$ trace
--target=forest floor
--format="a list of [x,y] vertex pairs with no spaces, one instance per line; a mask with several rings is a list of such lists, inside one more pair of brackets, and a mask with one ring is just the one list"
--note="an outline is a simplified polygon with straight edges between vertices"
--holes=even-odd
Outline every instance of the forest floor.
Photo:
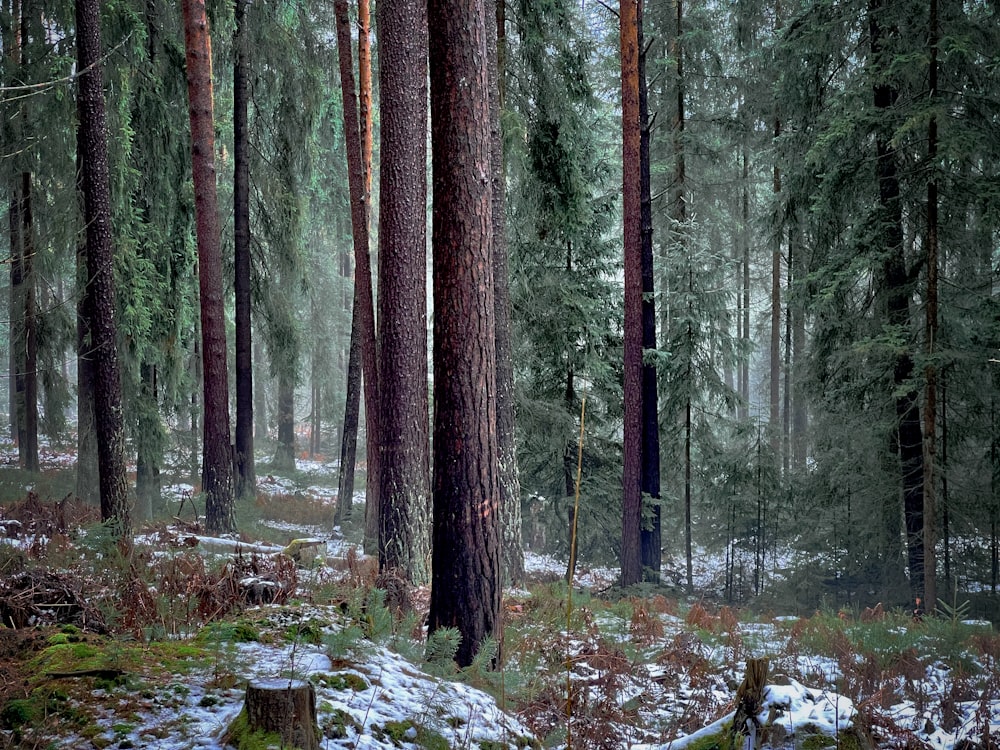
[[[918,621],[902,611],[824,612],[807,618],[743,612],[664,587],[624,591],[614,588],[617,570],[582,569],[570,590],[561,583],[565,562],[528,553],[528,584],[505,592],[501,671],[487,669],[492,652],[461,672],[453,665],[454,633],[426,639],[427,588],[408,589],[375,574],[375,566],[353,542],[364,506],[358,505],[349,529],[331,529],[336,473],[333,464],[301,460],[294,475],[261,470],[257,505],[241,513],[239,538],[209,538],[195,512],[194,487],[179,481],[166,486],[167,513],[138,532],[133,557],[124,561],[91,510],[76,503],[62,484],[73,463],[52,450],[32,487],[18,486],[16,469],[0,469],[5,500],[0,508],[0,696],[0,748],[224,748],[226,730],[242,709],[248,679],[306,679],[315,687],[322,748],[639,748],[728,748],[731,719],[748,659],[769,659],[768,684],[756,708],[763,748],[921,748],[973,750],[1000,747],[1000,636],[988,622],[966,621],[960,609]],[[0,464],[10,464],[9,449],[0,451]]]

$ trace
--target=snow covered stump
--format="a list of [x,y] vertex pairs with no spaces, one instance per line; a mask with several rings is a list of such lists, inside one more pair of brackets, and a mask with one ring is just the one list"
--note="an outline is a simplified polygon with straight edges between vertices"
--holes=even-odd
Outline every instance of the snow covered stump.
[[227,730],[223,740],[225,744],[241,748],[250,738],[271,735],[279,738],[281,747],[294,748],[301,750],[320,750],[320,733],[317,723],[315,690],[312,684],[303,680],[275,679],[252,680],[248,683],[244,708]]

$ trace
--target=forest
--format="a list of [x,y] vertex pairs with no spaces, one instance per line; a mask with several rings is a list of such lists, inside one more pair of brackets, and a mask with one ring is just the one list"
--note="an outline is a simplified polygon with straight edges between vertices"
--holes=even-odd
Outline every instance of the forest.
[[[0,329],[9,430],[0,443],[0,526],[34,529],[0,566],[3,628],[19,629],[26,590],[9,587],[54,588],[53,538],[100,540],[124,600],[100,616],[109,631],[174,632],[156,598],[150,536],[276,545],[301,565],[297,536],[355,544],[342,563],[368,594],[340,594],[341,609],[376,631],[372,611],[423,611],[427,649],[452,636],[456,670],[501,670],[512,650],[505,639],[513,592],[538,583],[538,559],[556,561],[568,623],[578,577],[609,570],[603,594],[635,604],[632,620],[676,615],[733,643],[732,611],[843,618],[1000,622],[1000,23],[995,2],[920,0],[620,0],[356,0],[0,0],[0,145],[9,314]],[[196,619],[206,625],[261,596],[258,589],[200,602]],[[262,531],[264,517],[308,517],[308,527]],[[329,485],[321,503],[302,502],[309,480]],[[294,574],[273,562],[282,604]],[[242,565],[226,546],[223,579]],[[0,725],[20,737],[3,708]]]

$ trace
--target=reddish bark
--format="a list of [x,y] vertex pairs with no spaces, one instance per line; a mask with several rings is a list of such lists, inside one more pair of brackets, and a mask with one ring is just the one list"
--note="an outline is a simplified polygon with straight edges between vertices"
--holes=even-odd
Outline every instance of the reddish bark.
[[202,337],[203,387],[204,402],[202,488],[206,496],[206,527],[211,533],[231,532],[236,530],[233,497],[233,467],[228,404],[228,385],[222,264],[215,165],[211,44],[204,0],[183,0],[183,9],[194,188]]
[[499,638],[501,585],[498,462],[496,428],[495,304],[492,247],[492,208],[489,85],[487,58],[486,6],[483,0],[432,0],[428,5],[433,160],[434,382],[433,560],[429,628],[456,627],[463,636],[456,657],[459,665],[469,665],[487,637]]

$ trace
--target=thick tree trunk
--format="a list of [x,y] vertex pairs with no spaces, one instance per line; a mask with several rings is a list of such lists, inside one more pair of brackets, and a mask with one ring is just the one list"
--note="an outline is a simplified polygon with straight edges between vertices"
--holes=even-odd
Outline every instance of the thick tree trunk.
[[[94,397],[96,370],[92,350],[90,295],[88,281],[86,239],[78,243],[76,263],[77,293],[77,461],[76,494],[78,498],[89,505],[100,506],[100,493]],[[82,199],[82,159],[78,150],[77,165],[78,187]]]
[[235,0],[236,29],[234,35],[235,59],[234,70],[234,254],[235,324],[235,383],[236,415],[234,456],[235,496],[238,500],[253,499],[256,493],[256,481],[254,451],[253,366],[251,311],[251,241],[249,195],[248,77],[247,0]]
[[183,0],[183,9],[195,203],[202,336],[203,392],[204,403],[202,489],[206,496],[206,529],[212,533],[236,531],[233,496],[233,459],[228,404],[227,352],[223,293],[224,289],[220,241],[215,164],[211,46],[204,0]]
[[[656,366],[644,364],[642,368],[642,443],[641,490],[644,497],[649,497],[653,502],[649,510],[650,522],[642,524],[641,539],[641,562],[644,573],[652,582],[658,582],[660,577],[662,540],[661,535],[660,480],[660,457],[657,376]],[[653,238],[650,157],[650,125],[648,111],[648,94],[646,76],[646,56],[643,29],[643,1],[639,0],[638,9],[639,88],[639,111],[641,130],[640,153],[640,197],[642,302],[642,350],[653,350],[657,349],[656,332],[656,317],[654,295]]]
[[408,580],[422,585],[430,580],[430,530],[431,516],[427,350],[426,256],[427,128],[427,28],[426,4],[420,0],[398,0],[377,5],[380,58],[381,144],[379,286],[380,415],[380,476],[371,478],[371,482],[379,481],[379,557],[381,570],[393,569]]
[[640,160],[641,131],[639,107],[639,70],[637,28],[638,0],[620,0],[623,161],[624,292],[624,428],[623,511],[621,553],[621,584],[625,586],[641,581],[641,529],[642,387],[642,278]]
[[320,750],[322,733],[318,727],[315,700],[315,690],[310,682],[303,680],[274,679],[270,680],[251,680],[247,686],[244,710],[226,732],[226,743],[237,743],[248,733],[276,734],[281,738],[281,747],[293,747],[299,750]]
[[334,10],[336,19],[340,76],[343,95],[344,138],[347,156],[355,269],[356,316],[351,323],[358,328],[364,388],[367,456],[365,551],[370,554],[377,549],[378,521],[377,517],[379,476],[378,423],[378,390],[374,311],[372,292],[368,228],[368,209],[364,187],[363,151],[358,116],[356,88],[353,75],[350,28],[346,0],[334,0]]
[[501,504],[501,542],[504,576],[507,583],[518,584],[524,581],[524,556],[522,538],[520,484],[515,437],[515,402],[514,377],[511,353],[511,322],[506,224],[505,178],[503,140],[501,117],[504,101],[505,0],[487,0],[488,59],[490,86],[490,124],[491,134],[493,245],[497,378],[497,438],[499,457]]
[[110,203],[110,186],[107,149],[107,134],[102,77],[100,13],[98,0],[78,0],[76,7],[78,70],[83,71],[78,80],[79,147],[80,151],[86,234],[91,346],[95,364],[94,395],[102,520],[114,520],[120,545],[124,551],[130,550],[132,529],[131,504],[128,494],[120,370],[118,358]]
[[487,52],[487,14],[484,0],[431,0],[428,5],[433,159],[433,256],[434,316],[433,555],[429,631],[455,626],[462,636],[456,658],[460,666],[469,665],[487,637],[500,641],[502,573],[500,555],[498,451],[496,432],[496,350],[494,282],[492,248],[492,209],[489,83]]

